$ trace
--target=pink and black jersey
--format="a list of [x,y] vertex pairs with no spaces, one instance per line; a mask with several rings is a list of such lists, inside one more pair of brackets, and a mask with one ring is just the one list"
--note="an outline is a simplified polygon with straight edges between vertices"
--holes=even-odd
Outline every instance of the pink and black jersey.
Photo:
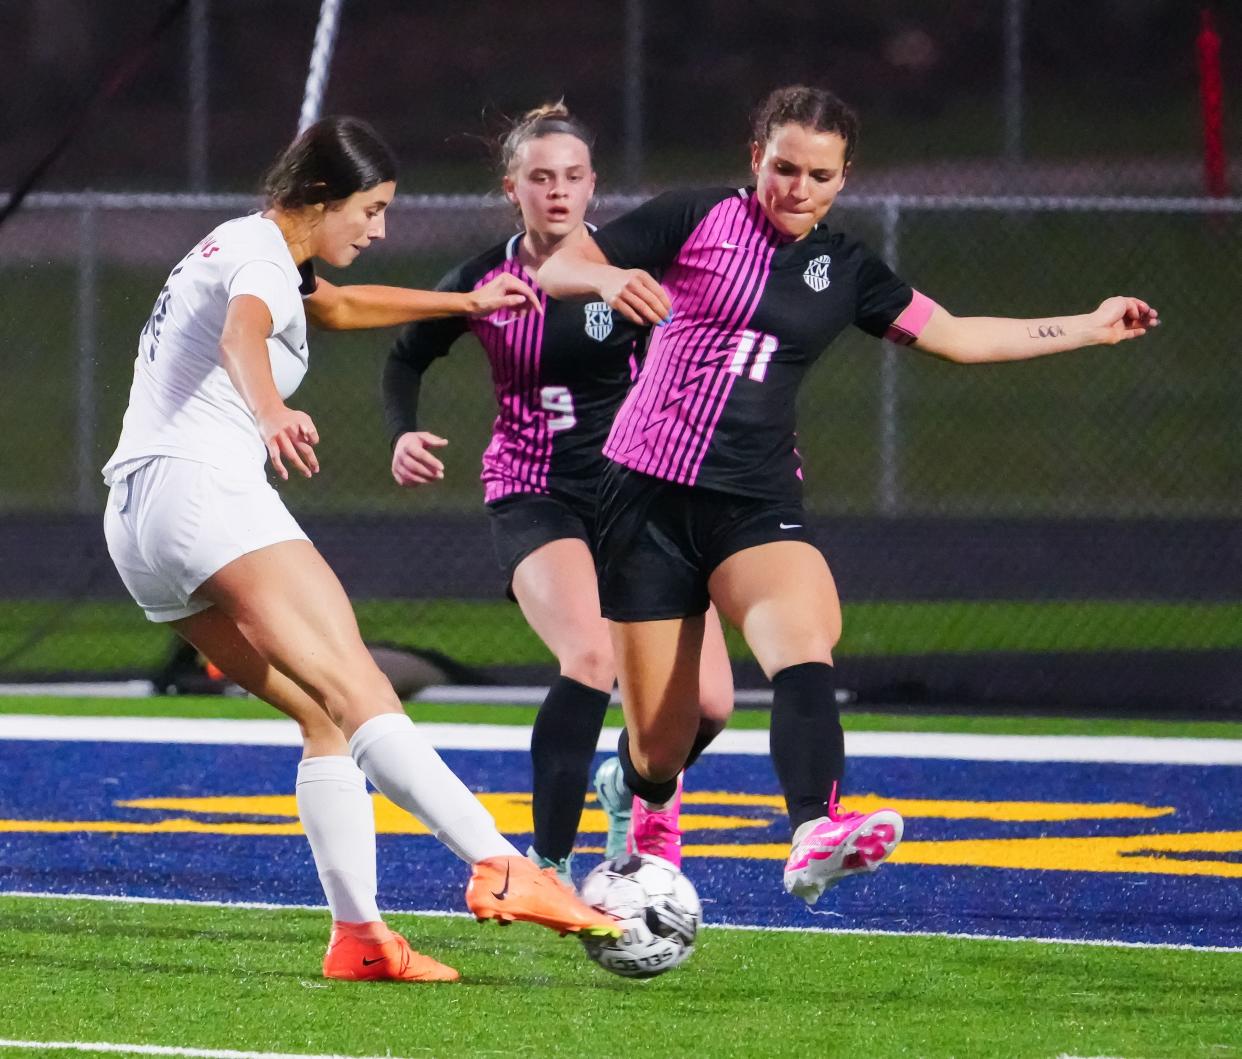
[[605,463],[601,449],[620,402],[637,372],[640,343],[645,332],[600,301],[560,301],[548,299],[517,257],[521,233],[446,274],[436,289],[467,292],[485,284],[502,271],[518,275],[537,292],[545,313],[500,311],[483,318],[451,317],[407,326],[392,349],[384,374],[385,412],[391,439],[417,428],[417,404],[422,375],[432,361],[447,354],[457,339],[470,330],[487,352],[498,406],[492,439],[483,456],[482,478],[488,503],[513,495],[562,492],[592,500]]
[[795,448],[795,405],[802,378],[824,348],[851,323],[874,336],[910,342],[925,324],[932,304],[910,288],[860,242],[821,224],[800,241],[781,234],[766,218],[750,188],[667,192],[605,226],[593,237],[614,266],[647,269],[658,277],[672,299],[672,321],[653,330],[639,378],[625,399],[606,442],[604,454],[618,464],[661,479],[759,498],[784,499],[801,495],[801,462]]

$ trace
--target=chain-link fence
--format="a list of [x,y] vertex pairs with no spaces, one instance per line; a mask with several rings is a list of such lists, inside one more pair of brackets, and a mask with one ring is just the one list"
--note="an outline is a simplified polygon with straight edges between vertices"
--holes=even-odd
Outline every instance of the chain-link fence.
[[[1167,324],[1146,341],[1005,367],[956,368],[852,333],[834,345],[804,386],[800,446],[807,465],[807,496],[848,601],[1079,600],[1077,607],[1048,611],[1038,620],[1071,627],[1060,646],[1108,647],[1120,611],[1098,612],[1098,600],[1231,601],[1240,593],[1228,527],[1242,515],[1236,425],[1241,403],[1230,311],[1239,280],[1242,214],[1236,201],[1125,199],[1003,199],[859,195],[844,202],[835,221],[864,236],[909,280],[959,313],[1037,315],[1088,310],[1108,293],[1137,292],[1159,307]],[[103,492],[98,472],[117,435],[137,335],[170,263],[219,221],[244,210],[251,200],[47,194],[33,198],[5,233],[5,282],[39,290],[28,312],[6,312],[0,322],[16,380],[0,397],[10,436],[0,481],[6,559],[0,592],[32,638],[10,628],[8,669],[142,669],[165,647],[124,600],[98,538]],[[392,484],[378,404],[378,383],[390,333],[321,334],[313,345],[311,373],[295,402],[313,413],[323,435],[321,476],[281,486],[290,504],[341,571],[373,637],[433,647],[474,665],[535,665],[543,653],[501,598],[476,479],[494,410],[484,357],[469,338],[427,376],[424,423],[450,438],[445,482],[410,493]],[[392,213],[389,238],[346,278],[428,286],[451,264],[513,230],[511,210],[497,199],[406,199]],[[1173,609],[1149,635],[1182,646],[1214,646],[1214,638],[1186,645],[1185,614]],[[1049,635],[1029,626],[990,644],[987,626],[974,631],[986,649],[1020,648]],[[879,623],[901,626],[901,607],[895,603]],[[604,199],[600,220],[632,202]]]
[[[920,694],[916,674],[935,670],[969,696],[969,658],[989,659],[991,696],[1017,698],[1054,668],[1077,681],[1084,659],[1107,675],[1112,696],[1142,699],[1150,659],[1164,659],[1165,700],[1195,664],[1206,678],[1186,681],[1189,700],[1234,701],[1242,642],[1242,377],[1237,370],[1234,302],[1242,268],[1242,202],[1200,196],[1205,185],[1195,52],[1201,5],[1153,1],[1074,3],[962,0],[929,14],[922,4],[754,5],[625,3],[514,13],[489,2],[463,9],[372,0],[346,4],[325,106],[375,119],[407,166],[385,240],[339,280],[428,286],[451,266],[515,230],[512,210],[497,194],[413,195],[430,190],[481,191],[495,184],[478,141],[481,108],[511,112],[560,94],[601,128],[600,183],[610,189],[744,181],[745,111],[773,84],[800,79],[835,85],[864,111],[863,153],[831,221],[863,237],[910,282],[958,314],[1034,316],[1091,310],[1106,294],[1137,293],[1159,307],[1165,326],[1141,342],[1012,365],[959,368],[850,333],[812,371],[802,394],[800,449],[807,465],[807,500],[847,604],[842,659],[891,695]],[[50,187],[108,187],[118,191],[35,193],[0,232],[0,413],[7,428],[0,468],[0,674],[149,672],[170,641],[127,601],[102,547],[100,467],[118,433],[137,336],[171,264],[218,222],[255,207],[249,195],[138,195],[133,188],[245,189],[293,129],[317,5],[192,0],[184,32],[164,40],[136,83],[94,120],[52,175]],[[378,383],[391,333],[316,335],[308,379],[295,399],[320,426],[322,475],[281,490],[348,585],[369,638],[418,645],[506,676],[547,673],[548,656],[502,595],[476,478],[494,410],[485,359],[469,338],[431,369],[424,387],[424,424],[449,438],[444,482],[412,493],[391,483]],[[0,182],[12,183],[73,106],[49,71],[72,51],[95,74],[126,33],[78,0],[35,0],[22,11],[0,7],[0,31],[28,44],[22,94],[0,92],[0,112],[15,120],[35,105],[45,121],[3,125]],[[646,194],[603,196],[591,219],[601,222]],[[1227,44],[1242,37],[1235,11],[1215,8]],[[55,35],[56,12],[99,31]],[[1237,114],[1226,107],[1219,137],[1236,144]],[[1224,49],[1224,83],[1235,83],[1236,59]],[[805,15],[795,48],[786,30]]]

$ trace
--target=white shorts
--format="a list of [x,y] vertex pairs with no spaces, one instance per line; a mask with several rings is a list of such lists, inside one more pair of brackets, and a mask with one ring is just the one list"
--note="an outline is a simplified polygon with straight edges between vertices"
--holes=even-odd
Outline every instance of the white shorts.
[[104,520],[108,550],[128,591],[152,622],[170,622],[208,609],[212,603],[190,598],[203,582],[239,556],[282,541],[309,539],[260,471],[231,472],[182,458],[158,456],[126,468],[113,482]]

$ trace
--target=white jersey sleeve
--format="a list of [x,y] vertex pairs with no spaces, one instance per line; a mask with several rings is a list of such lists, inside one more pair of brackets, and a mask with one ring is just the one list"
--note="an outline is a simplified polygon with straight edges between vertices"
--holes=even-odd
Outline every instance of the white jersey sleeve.
[[262,475],[267,454],[254,419],[223,367],[219,346],[230,299],[244,293],[261,298],[272,316],[272,330],[266,342],[276,387],[285,400],[295,391],[307,370],[306,319],[299,291],[301,276],[277,224],[257,214],[227,222],[216,229],[173,268],[140,335],[133,384],[118,446],[104,468],[105,481],[111,483],[125,466],[159,454],[189,459],[241,474]]
[[264,302],[272,318],[272,334],[278,334],[286,330],[294,321],[301,308],[299,292],[295,289],[290,291],[288,274],[274,262],[262,260],[244,262],[233,274],[227,285],[229,301],[241,295],[251,295]]

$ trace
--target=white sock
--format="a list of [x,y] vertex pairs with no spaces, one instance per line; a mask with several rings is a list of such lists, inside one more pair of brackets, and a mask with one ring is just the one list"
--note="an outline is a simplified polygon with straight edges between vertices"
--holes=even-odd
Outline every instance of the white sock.
[[472,793],[449,768],[405,714],[387,713],[372,718],[358,728],[349,742],[353,759],[375,786],[393,802],[417,818],[458,857],[470,863],[496,856],[520,856],[518,850],[498,832],[491,816]]
[[355,923],[380,921],[381,917],[377,905],[376,845],[374,812],[365,777],[351,758],[346,756],[321,756],[302,760],[298,768],[296,795],[299,816],[309,841],[319,875],[334,921]]

